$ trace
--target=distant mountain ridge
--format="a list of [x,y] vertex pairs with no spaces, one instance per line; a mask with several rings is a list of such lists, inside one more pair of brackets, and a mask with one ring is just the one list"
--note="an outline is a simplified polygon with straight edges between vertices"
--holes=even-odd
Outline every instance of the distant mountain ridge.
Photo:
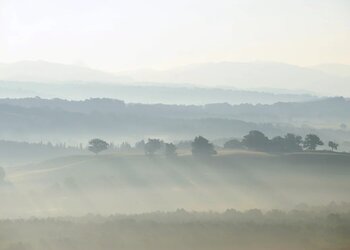
[[47,62],[45,61],[23,61],[19,62],[6,64],[0,64],[0,80],[6,81],[47,82],[62,82],[71,81],[94,82],[127,82],[132,80],[126,77],[121,78],[113,74],[81,66]]
[[139,83],[153,85],[157,84],[161,86],[190,86],[231,88],[248,89],[261,89],[265,88],[274,89],[284,89],[292,91],[294,94],[296,90],[303,90],[321,95],[343,95],[350,96],[350,66],[346,65],[337,65],[333,64],[310,67],[302,67],[284,63],[266,62],[250,62],[246,63],[232,62],[206,63],[194,64],[162,71],[156,70],[140,70],[115,73],[109,73],[80,66],[55,63],[40,61],[24,61],[10,64],[0,64],[0,81],[16,81],[50,83],[51,82],[122,83]]
[[319,70],[325,73],[334,75],[342,77],[350,77],[350,65],[338,64],[332,63],[334,64],[322,64],[314,66],[311,68]]
[[125,75],[131,76],[137,80],[157,82],[167,82],[175,84],[182,83],[189,83],[197,85],[216,86],[231,86],[243,88],[283,88],[293,90],[298,90],[302,89],[324,95],[346,95],[350,96],[350,77],[343,77],[314,68],[302,67],[283,63],[263,62],[238,63],[232,62],[221,62],[219,63],[207,63],[195,64],[163,71],[157,71],[153,70],[143,71],[126,72]]

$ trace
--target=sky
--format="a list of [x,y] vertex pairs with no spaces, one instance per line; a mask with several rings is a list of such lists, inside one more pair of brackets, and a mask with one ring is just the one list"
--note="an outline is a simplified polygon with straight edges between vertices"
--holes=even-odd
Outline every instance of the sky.
[[346,0],[196,0],[55,0],[0,0],[0,62],[13,62],[25,60],[42,60],[62,63],[83,65],[111,72],[144,68],[165,69],[182,65],[204,62],[237,61],[276,61],[305,66],[326,63],[335,63],[350,64],[350,1]]

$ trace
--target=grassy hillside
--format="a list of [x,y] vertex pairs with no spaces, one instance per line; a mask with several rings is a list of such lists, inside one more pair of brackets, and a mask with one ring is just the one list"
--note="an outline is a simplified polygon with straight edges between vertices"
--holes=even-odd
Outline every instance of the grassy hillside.
[[176,159],[168,159],[162,156],[148,157],[141,155],[124,155],[74,156],[55,159],[37,164],[6,169],[9,188],[2,189],[4,204],[0,209],[3,213],[16,214],[16,210],[21,211],[25,207],[25,214],[52,215],[69,213],[76,215],[90,213],[138,212],[184,208],[191,210],[221,210],[231,207],[242,209],[253,208],[290,208],[300,203],[323,204],[333,201],[350,201],[348,196],[350,171],[350,154],[320,152],[316,153],[304,153],[280,155],[235,151],[237,152],[222,152],[210,159],[200,160],[188,155],[181,156]]

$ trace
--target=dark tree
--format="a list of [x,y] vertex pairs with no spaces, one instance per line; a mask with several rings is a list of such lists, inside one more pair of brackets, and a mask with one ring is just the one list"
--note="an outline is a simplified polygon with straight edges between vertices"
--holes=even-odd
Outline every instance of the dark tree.
[[165,155],[169,158],[176,157],[177,155],[176,149],[177,149],[175,145],[172,143],[165,143],[165,149],[164,147],[165,153]]
[[192,155],[199,157],[204,157],[213,155],[217,154],[217,153],[214,148],[214,145],[211,143],[205,138],[201,136],[197,136],[192,143]]
[[260,151],[268,151],[269,147],[269,140],[262,132],[255,130],[251,131],[250,131],[248,135],[244,136],[243,141],[242,139],[242,144],[245,146],[249,149]]
[[302,137],[291,133],[289,133],[285,135],[284,140],[284,151],[289,152],[299,152],[303,150],[302,147],[302,142],[303,144]]
[[302,137],[289,133],[283,137],[279,136],[277,136],[271,139],[269,143],[270,144],[269,149],[273,152],[298,152],[302,151],[302,145],[301,147],[302,141]]
[[285,150],[285,140],[284,138],[280,136],[275,136],[277,137],[272,138],[269,143],[270,144],[269,149],[273,152],[284,152]]
[[108,143],[100,139],[96,138],[89,141],[89,143],[88,150],[96,154],[97,154],[103,151],[108,149],[109,145]]
[[339,145],[336,143],[332,141],[330,141],[329,140],[328,145],[331,149],[332,151],[337,150],[337,149]]
[[144,151],[145,149],[145,142],[146,141],[142,140],[135,143],[135,149],[137,150]]
[[306,135],[303,145],[305,149],[310,150],[316,150],[317,146],[321,146],[324,145],[324,144],[317,135],[313,134],[310,134]]
[[224,144],[224,148],[227,149],[242,149],[243,147],[242,142],[236,139],[232,139],[228,141]]
[[147,155],[154,155],[155,152],[161,149],[162,143],[162,141],[158,139],[148,139],[148,142],[146,143],[144,148],[146,156]]

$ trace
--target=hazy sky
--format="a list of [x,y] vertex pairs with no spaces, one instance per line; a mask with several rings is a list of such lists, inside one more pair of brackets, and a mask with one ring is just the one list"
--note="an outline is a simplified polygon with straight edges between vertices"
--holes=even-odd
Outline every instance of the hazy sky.
[[345,0],[167,0],[16,0],[0,0],[0,62],[10,62],[24,60],[45,60],[64,63],[82,63],[91,67],[111,71],[115,71],[139,68],[165,68],[199,62],[218,61],[252,61],[257,60],[278,61],[301,65],[310,65],[331,62],[350,64],[350,1]]

